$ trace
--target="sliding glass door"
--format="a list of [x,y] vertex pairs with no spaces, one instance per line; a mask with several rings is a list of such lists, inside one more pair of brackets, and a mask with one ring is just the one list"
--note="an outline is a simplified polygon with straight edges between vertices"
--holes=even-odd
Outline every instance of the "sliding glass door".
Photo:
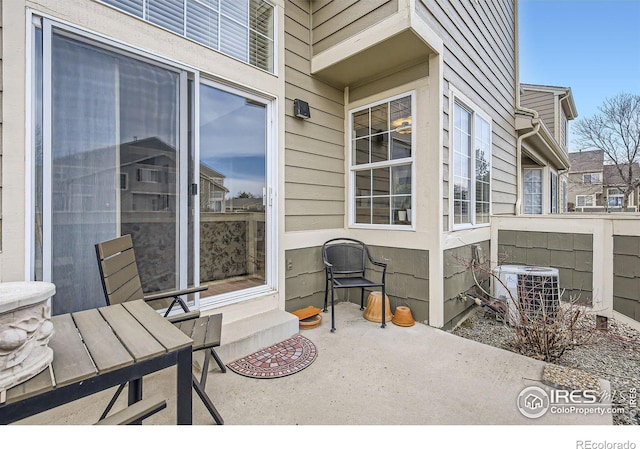
[[42,222],[36,224],[36,231],[45,237],[36,242],[36,254],[42,253],[42,277],[56,284],[57,293],[53,302],[53,312],[57,314],[105,305],[95,257],[94,243],[126,234],[132,235],[144,291],[152,291],[177,287],[179,280],[178,235],[179,173],[180,72],[139,60],[68,32],[47,26],[45,21],[41,59],[42,75],[42,97],[35,100],[44,105],[41,121],[43,151],[36,157],[37,179],[43,179],[42,200],[37,202],[43,213],[35,212]]
[[270,101],[208,81],[200,82],[200,73],[45,19],[33,25],[32,139],[33,143],[32,279],[54,282],[57,292],[53,300],[53,314],[61,314],[105,305],[94,248],[96,243],[131,233],[144,292],[149,292],[206,283],[210,289],[202,295],[207,306],[238,301],[275,289],[276,277],[274,267],[275,214],[269,213],[276,177],[271,171],[277,155],[270,151]]
[[268,108],[266,103],[249,97],[239,92],[231,92],[203,82],[199,89],[199,162],[200,282],[210,287],[202,296],[231,295],[240,290],[262,286],[266,284],[267,230],[267,165],[268,129],[267,124]]

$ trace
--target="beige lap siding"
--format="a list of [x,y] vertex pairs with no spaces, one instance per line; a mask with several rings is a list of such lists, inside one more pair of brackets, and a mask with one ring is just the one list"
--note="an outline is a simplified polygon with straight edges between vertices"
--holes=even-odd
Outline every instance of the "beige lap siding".
[[[287,1],[285,5],[285,153],[285,231],[296,231],[338,228],[344,227],[344,200],[345,181],[344,176],[344,100],[342,91],[315,78],[310,73],[311,43],[311,8],[316,6],[305,1]],[[293,111],[294,98],[309,102],[311,118],[305,120],[295,117]]]

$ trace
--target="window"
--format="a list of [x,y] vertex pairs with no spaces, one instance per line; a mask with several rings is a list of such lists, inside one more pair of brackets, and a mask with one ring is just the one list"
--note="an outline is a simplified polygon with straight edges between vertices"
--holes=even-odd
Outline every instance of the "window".
[[568,183],[566,177],[567,176],[563,176],[562,183],[562,212],[567,212],[568,210]]
[[491,123],[477,112],[455,101],[453,108],[453,214],[454,227],[459,228],[489,223],[490,209],[491,171]]
[[607,190],[608,202],[608,207],[622,207],[623,205],[624,195],[621,189],[615,188],[610,188]]
[[550,173],[550,213],[558,213],[558,177],[557,173],[551,172]]
[[263,0],[102,0],[102,2],[135,16],[200,43],[208,47],[267,71],[273,72],[274,38],[274,7]]
[[543,181],[542,183],[543,176],[542,169],[538,168],[531,168],[527,169],[524,169],[524,214],[543,214]]
[[576,207],[591,207],[595,206],[595,196],[593,195],[577,195],[576,198]]
[[411,210],[414,187],[413,176],[413,143],[412,138],[413,94],[393,98],[351,111],[351,170],[352,212],[351,223],[357,225],[381,225],[410,226],[412,222]]
[[561,142],[566,149],[568,145],[568,123],[566,115],[562,112],[561,115]]
[[138,182],[157,183],[162,182],[161,177],[161,170],[148,169],[138,168],[136,171],[136,179]]
[[591,173],[587,174],[583,174],[583,183],[586,184],[600,184],[601,182],[601,174],[599,173]]
[[120,176],[120,190],[128,190],[128,177],[127,173],[121,173]]

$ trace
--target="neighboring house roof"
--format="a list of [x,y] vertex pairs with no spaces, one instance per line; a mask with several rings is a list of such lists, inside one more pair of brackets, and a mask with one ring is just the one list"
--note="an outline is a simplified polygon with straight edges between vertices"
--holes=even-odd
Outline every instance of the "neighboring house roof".
[[[604,165],[603,170],[603,185],[625,185],[626,183],[622,178],[619,173],[617,167],[614,165]],[[631,169],[632,167],[632,178],[640,177],[640,165],[637,163],[633,163]],[[626,173],[630,164],[622,164],[622,171]]]
[[229,192],[229,189],[228,189],[223,185],[214,181],[212,184],[214,185],[214,187],[227,193]]
[[203,162],[201,162],[200,167],[200,171],[202,175],[203,173],[207,176],[211,178],[226,178],[226,176],[218,171],[209,166]]
[[604,151],[600,150],[594,150],[592,151],[585,151],[569,153],[570,166],[570,173],[589,172],[600,172],[603,170],[604,156]]

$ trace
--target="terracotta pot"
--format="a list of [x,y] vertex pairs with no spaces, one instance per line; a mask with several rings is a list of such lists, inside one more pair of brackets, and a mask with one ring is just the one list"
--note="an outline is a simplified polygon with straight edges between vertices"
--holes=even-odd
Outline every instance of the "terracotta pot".
[[[367,307],[363,315],[365,319],[371,321],[380,323],[382,320],[382,296],[381,292],[377,291],[369,294],[367,301]],[[385,303],[385,322],[389,322],[393,318],[393,314],[391,313],[389,297],[385,295],[386,298]]]
[[397,306],[394,317],[393,316],[392,322],[396,325],[406,327],[414,326],[415,322],[410,309],[406,306]]
[[319,326],[322,320],[322,315],[318,314],[301,320],[299,320],[299,328],[302,329],[311,329],[316,327]]

